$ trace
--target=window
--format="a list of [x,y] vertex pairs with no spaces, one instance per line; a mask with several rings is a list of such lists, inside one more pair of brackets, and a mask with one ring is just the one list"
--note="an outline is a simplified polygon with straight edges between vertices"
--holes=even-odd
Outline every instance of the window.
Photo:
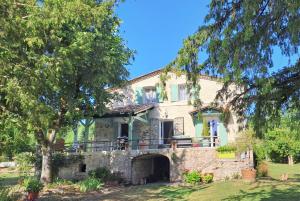
[[120,137],[128,137],[128,124],[126,124],[122,123],[120,126]]
[[144,103],[155,103],[157,102],[156,97],[156,89],[154,88],[145,88],[144,91]]
[[182,85],[179,85],[178,88],[178,97],[179,101],[181,101],[188,100],[188,96],[186,87],[183,83]]
[[79,172],[86,172],[86,164],[81,163],[80,165],[79,163]]

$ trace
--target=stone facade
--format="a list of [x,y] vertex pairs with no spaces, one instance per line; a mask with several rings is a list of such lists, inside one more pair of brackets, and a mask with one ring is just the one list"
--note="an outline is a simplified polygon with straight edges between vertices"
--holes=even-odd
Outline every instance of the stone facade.
[[142,179],[148,176],[152,173],[151,166],[153,165],[150,160],[146,160],[146,158],[154,158],[157,156],[163,156],[168,157],[170,169],[169,176],[171,182],[182,181],[182,175],[185,170],[197,170],[206,173],[214,173],[214,180],[221,180],[227,178],[231,178],[237,174],[241,175],[241,169],[249,167],[253,167],[253,156],[249,153],[245,159],[217,159],[215,148],[194,148],[161,149],[145,150],[134,150],[126,151],[121,150],[83,153],[84,159],[83,164],[86,165],[86,172],[80,172],[80,163],[78,163],[65,167],[60,168],[58,176],[65,179],[81,179],[87,176],[88,172],[99,167],[106,167],[112,171],[110,172],[119,172],[126,181],[133,184],[139,184]]

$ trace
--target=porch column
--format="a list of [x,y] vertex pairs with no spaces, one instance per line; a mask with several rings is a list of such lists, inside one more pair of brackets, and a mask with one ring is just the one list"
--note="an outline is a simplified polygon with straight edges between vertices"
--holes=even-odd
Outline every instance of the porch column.
[[128,125],[128,137],[129,145],[129,149],[132,149],[132,146],[133,142],[132,144],[133,136],[133,123],[134,119],[131,115],[129,118]]

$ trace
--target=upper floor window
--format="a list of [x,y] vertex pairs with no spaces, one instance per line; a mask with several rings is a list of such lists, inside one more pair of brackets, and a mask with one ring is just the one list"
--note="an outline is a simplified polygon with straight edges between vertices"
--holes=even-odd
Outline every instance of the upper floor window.
[[149,87],[151,88],[146,87],[148,88],[144,88],[144,103],[156,103],[157,101],[156,95],[156,91],[155,87]]
[[182,85],[178,85],[178,100],[181,101],[188,100],[188,96],[187,89],[185,84],[180,84]]

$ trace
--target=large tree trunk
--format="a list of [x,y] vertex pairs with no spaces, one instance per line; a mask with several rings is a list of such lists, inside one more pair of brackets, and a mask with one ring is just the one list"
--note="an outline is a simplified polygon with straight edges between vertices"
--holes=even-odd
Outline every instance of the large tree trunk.
[[52,149],[56,134],[56,130],[52,129],[49,129],[47,135],[41,130],[37,132],[37,137],[38,141],[41,146],[42,162],[41,174],[41,178],[40,179],[42,183],[51,183],[52,181]]
[[42,162],[41,177],[40,179],[42,183],[51,183],[52,181],[52,150],[51,145],[43,145],[42,148]]
[[290,165],[294,165],[294,160],[292,155],[289,155],[288,158],[288,164]]

